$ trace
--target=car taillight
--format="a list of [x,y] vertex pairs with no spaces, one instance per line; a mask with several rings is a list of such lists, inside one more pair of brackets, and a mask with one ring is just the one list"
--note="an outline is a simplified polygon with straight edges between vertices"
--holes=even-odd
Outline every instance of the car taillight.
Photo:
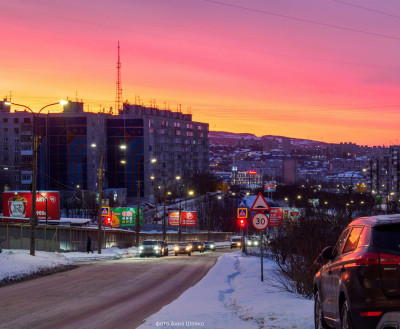
[[366,254],[362,254],[356,258],[356,265],[378,265],[379,263],[379,254],[377,253],[364,253]]
[[379,311],[374,311],[376,312],[362,312],[359,314],[363,317],[376,317],[381,315],[383,313]]
[[380,263],[386,265],[398,265],[400,262],[400,256],[396,255],[386,254],[380,253]]
[[387,254],[379,253],[364,253],[366,254],[362,254],[356,258],[356,265],[380,265],[378,264],[387,265],[398,265],[400,262],[400,256]]

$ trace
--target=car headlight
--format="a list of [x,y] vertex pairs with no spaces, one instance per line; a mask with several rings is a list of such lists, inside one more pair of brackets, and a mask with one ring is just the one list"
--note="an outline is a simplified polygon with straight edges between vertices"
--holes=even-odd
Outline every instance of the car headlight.
[[210,248],[214,248],[215,246],[214,245],[210,245]]
[[257,241],[253,243],[255,244],[253,245],[258,246],[258,242]]
[[154,250],[156,250],[156,252],[159,248],[159,246],[154,246]]
[[239,246],[241,246],[241,243],[239,242],[236,244]]
[[175,246],[174,249],[175,251],[179,251],[179,247],[177,246]]
[[201,249],[201,246],[199,244],[198,249]]
[[139,250],[143,250],[143,246],[139,246]]

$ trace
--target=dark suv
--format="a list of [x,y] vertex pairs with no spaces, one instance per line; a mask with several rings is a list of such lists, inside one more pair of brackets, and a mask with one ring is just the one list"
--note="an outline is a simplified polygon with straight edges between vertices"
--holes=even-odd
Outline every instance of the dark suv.
[[350,223],[342,233],[335,247],[326,247],[319,258],[326,262],[314,277],[314,310],[315,328],[370,329],[400,329],[400,214],[358,218]]

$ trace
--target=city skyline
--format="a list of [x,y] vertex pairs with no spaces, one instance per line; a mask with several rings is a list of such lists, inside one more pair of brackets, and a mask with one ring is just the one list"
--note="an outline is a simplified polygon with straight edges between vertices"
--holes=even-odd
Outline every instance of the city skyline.
[[335,143],[350,142],[368,146],[399,144],[398,133],[400,127],[399,94],[400,85],[398,56],[399,50],[400,5],[395,0],[377,4],[371,0],[288,1],[193,0],[189,2],[181,0],[117,1],[80,2],[76,1],[15,0],[11,3],[0,0],[3,17],[0,23],[2,34],[3,50],[0,54],[2,77],[0,87],[1,97],[12,97],[13,102],[26,105],[36,110],[45,105],[66,97],[84,101],[86,110],[94,111],[115,106],[117,71],[117,45],[119,40],[121,47],[123,101],[176,110],[181,108],[184,113],[192,112],[194,121],[209,122],[210,130],[261,135],[276,135]]

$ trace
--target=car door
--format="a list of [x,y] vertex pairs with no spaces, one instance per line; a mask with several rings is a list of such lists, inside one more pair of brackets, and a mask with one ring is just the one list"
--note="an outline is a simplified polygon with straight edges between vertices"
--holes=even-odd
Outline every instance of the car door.
[[322,307],[325,317],[333,319],[334,313],[333,301],[335,292],[331,277],[333,269],[337,266],[337,262],[343,248],[344,244],[351,229],[352,228],[346,228],[343,232],[339,238],[332,252],[333,259],[328,262],[323,268],[323,272],[321,272],[321,287]]
[[344,282],[344,277],[351,271],[351,267],[355,265],[355,261],[353,252],[356,250],[361,233],[363,229],[363,226],[353,226],[349,232],[344,242],[343,248],[340,250],[338,250],[338,254],[332,264],[331,269],[330,278],[330,282],[332,293],[331,305],[332,309],[332,318],[336,320],[340,320],[339,297],[342,283]]

